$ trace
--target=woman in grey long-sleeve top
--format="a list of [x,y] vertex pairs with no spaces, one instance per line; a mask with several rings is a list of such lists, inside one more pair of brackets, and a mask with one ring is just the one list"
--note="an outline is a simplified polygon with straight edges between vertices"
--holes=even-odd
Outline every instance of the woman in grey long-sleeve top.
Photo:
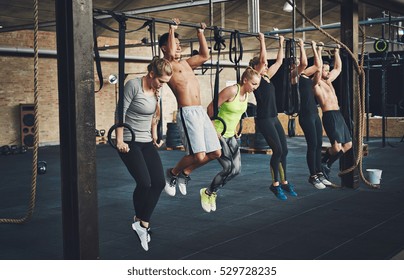
[[124,123],[128,124],[133,130],[135,134],[135,141],[131,141],[131,134],[127,128],[119,127],[116,129],[117,149],[122,160],[130,173],[137,183],[133,195],[133,203],[135,211],[134,221],[132,227],[137,234],[144,250],[148,251],[148,242],[150,242],[150,236],[148,230],[151,216],[159,199],[161,193],[165,185],[165,177],[161,160],[156,147],[158,146],[157,125],[159,118],[159,91],[162,86],[169,81],[172,75],[172,68],[170,62],[163,58],[155,58],[148,66],[148,71],[147,75],[129,80],[125,85],[124,91],[123,110],[123,117]]

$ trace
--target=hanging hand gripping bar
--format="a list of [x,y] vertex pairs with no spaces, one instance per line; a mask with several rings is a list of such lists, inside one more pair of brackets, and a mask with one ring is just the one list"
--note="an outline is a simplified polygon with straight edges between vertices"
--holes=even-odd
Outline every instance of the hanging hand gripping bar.
[[126,22],[127,18],[125,16],[113,14],[114,19],[118,21],[119,25],[119,53],[118,51],[119,59],[118,81],[119,91],[119,96],[117,112],[118,116],[118,122],[111,127],[108,132],[108,141],[110,145],[116,149],[116,144],[113,143],[111,136],[113,131],[118,127],[123,127],[127,128],[130,132],[132,137],[131,141],[135,141],[135,134],[132,128],[128,124],[124,123],[123,114],[124,89],[125,73],[125,42]]

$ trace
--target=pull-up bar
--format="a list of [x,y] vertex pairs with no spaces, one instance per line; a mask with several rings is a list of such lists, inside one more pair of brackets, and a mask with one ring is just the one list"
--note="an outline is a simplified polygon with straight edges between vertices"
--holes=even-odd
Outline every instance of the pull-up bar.
[[[107,11],[106,10],[94,9],[94,12],[101,14],[106,14],[110,15],[112,13],[118,14],[124,16],[128,18],[139,20],[149,21],[153,20],[157,23],[167,24],[171,24],[176,25],[176,23],[172,20],[157,18],[143,16],[137,15],[126,14],[123,12],[118,12],[120,13]],[[187,22],[181,22],[177,25],[193,28],[200,28],[200,24],[191,23]],[[248,32],[238,31],[240,35],[244,37],[259,36],[259,34],[258,33]],[[223,32],[232,33],[236,31],[237,30],[233,30],[219,27],[220,31]],[[263,35],[267,38],[274,39],[279,39],[279,37],[278,36],[268,35]],[[214,31],[215,26],[209,26],[204,29]]]
[[[100,14],[111,15],[112,13],[123,16],[133,19],[147,21],[154,21],[155,23],[170,24],[177,24],[172,20],[149,17],[139,15],[127,14],[123,12],[114,12],[103,10],[98,9],[94,9],[94,12]],[[260,33],[241,31],[237,31],[239,33],[240,37],[258,37]],[[181,22],[177,25],[193,28],[200,28],[200,24],[191,23],[187,22]],[[265,38],[279,40],[279,36],[268,34],[268,32],[263,33]],[[220,32],[233,33],[237,30],[235,30],[218,27]],[[322,46],[325,48],[336,48],[336,45],[328,45],[326,44]],[[215,27],[213,26],[209,26],[204,29],[214,31]],[[311,45],[311,42],[307,42],[303,42],[308,45]],[[291,38],[285,38],[285,40],[294,40]],[[299,41],[295,39],[295,43]]]
[[[342,47],[340,45],[338,48],[337,44],[319,44],[318,42],[316,43],[317,45],[315,46],[320,47],[333,49],[340,48]],[[311,47],[312,43],[310,42],[304,41],[305,46],[306,45],[310,45]],[[296,41],[298,41],[297,39]]]
[[[123,12],[118,13],[114,12],[106,11],[107,10],[94,9],[94,12],[101,14],[109,14],[113,13],[137,20],[151,21],[152,20],[157,23],[170,24],[177,24],[172,20],[164,19],[160,19],[149,17],[137,15],[130,14],[126,14]],[[258,37],[259,33],[254,32],[237,31],[241,37]],[[193,28],[200,28],[200,24],[198,24],[187,22],[181,22],[177,25]],[[270,32],[263,32],[265,38],[279,40],[279,36],[268,34]],[[234,33],[236,30],[229,29],[218,27],[220,32]],[[332,48],[334,49],[338,46],[334,44],[329,45],[325,44],[322,46],[325,48]],[[215,26],[207,26],[205,29],[213,31],[215,30]],[[303,42],[307,45],[311,45],[311,42]],[[285,40],[294,40],[291,38],[285,38]],[[296,38],[294,42],[299,42]]]

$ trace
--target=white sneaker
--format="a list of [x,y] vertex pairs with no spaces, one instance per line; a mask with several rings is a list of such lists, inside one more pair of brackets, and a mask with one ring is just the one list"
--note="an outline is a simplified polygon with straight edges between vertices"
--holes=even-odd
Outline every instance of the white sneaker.
[[185,175],[181,172],[178,176],[178,187],[182,195],[186,195],[187,193],[187,185],[188,183],[191,179],[189,175]]
[[320,173],[317,174],[318,177],[322,184],[324,184],[326,186],[333,186],[333,185],[330,181],[325,178],[324,174],[320,172]]
[[325,189],[326,187],[320,180],[318,176],[316,175],[312,176],[310,176],[308,180],[308,182],[312,184],[315,188],[320,189]]
[[147,229],[143,227],[140,225],[140,221],[138,221],[133,223],[132,224],[132,228],[137,234],[141,243],[142,248],[146,251],[148,251],[148,234]]
[[166,172],[166,177],[165,182],[166,180],[165,188],[164,188],[166,193],[171,196],[175,196],[176,192],[176,188],[178,177],[171,174],[171,169],[167,169]]
[[[151,241],[151,237],[150,232],[151,231],[150,227],[148,228],[147,229],[148,234],[147,237],[147,241],[150,242]],[[137,222],[138,220],[137,221],[136,216],[133,217],[134,222]]]
[[166,183],[165,187],[164,189],[166,193],[170,196],[175,196],[176,192],[176,187]]

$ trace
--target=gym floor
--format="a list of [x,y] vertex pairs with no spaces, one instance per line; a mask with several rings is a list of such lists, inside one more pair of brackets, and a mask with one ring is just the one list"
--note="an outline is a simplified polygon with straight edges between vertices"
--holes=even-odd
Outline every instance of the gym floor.
[[[383,170],[381,189],[371,189],[362,182],[358,188],[329,188],[318,191],[307,182],[308,173],[305,157],[306,145],[303,137],[288,138],[289,151],[288,160],[288,180],[295,185],[298,197],[288,197],[287,201],[279,201],[270,191],[269,156],[265,154],[242,154],[242,173],[223,188],[218,194],[217,212],[205,213],[200,206],[199,189],[208,185],[220,168],[216,160],[193,172],[187,196],[178,195],[171,197],[163,192],[151,221],[152,234],[149,252],[143,251],[136,235],[130,227],[133,216],[132,201],[132,192],[135,184],[115,151],[108,145],[97,145],[97,153],[100,259],[107,260],[153,259],[166,260],[190,260],[221,259],[258,260],[373,260],[404,259],[404,143],[398,138],[389,138],[384,148],[380,138],[373,138],[368,141],[369,153],[363,160],[363,168],[377,168]],[[0,260],[42,260],[63,259],[63,243],[61,213],[61,193],[59,145],[39,148],[39,159],[47,161],[47,173],[38,177],[36,204],[32,220],[25,224],[0,224]],[[32,151],[24,154],[0,156],[0,218],[18,218],[25,215],[28,205],[30,193]],[[161,150],[160,154],[165,168],[173,166],[185,153],[178,150],[171,151]],[[331,180],[340,183],[337,173],[338,163],[333,166]]]

